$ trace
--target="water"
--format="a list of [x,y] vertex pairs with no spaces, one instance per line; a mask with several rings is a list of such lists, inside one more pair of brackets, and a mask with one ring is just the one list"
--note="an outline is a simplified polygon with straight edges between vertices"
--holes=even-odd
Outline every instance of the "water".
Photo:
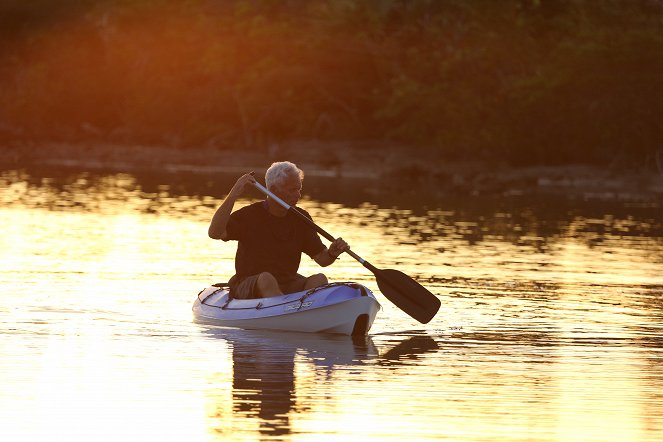
[[[367,338],[231,330],[202,326],[191,322],[191,305],[197,292],[211,283],[225,280],[232,274],[234,245],[210,240],[206,234],[209,219],[231,181],[206,178],[141,177],[112,173],[95,175],[70,171],[5,171],[0,174],[0,380],[0,437],[4,440],[439,440],[662,440],[663,434],[663,229],[660,205],[651,201],[604,202],[551,198],[471,198],[416,202],[409,196],[371,194],[370,186],[339,188],[323,181],[306,180],[308,195],[301,203],[326,230],[346,238],[356,252],[381,268],[396,268],[420,281],[442,300],[441,312],[426,326],[415,322],[378,294],[383,308]],[[372,275],[347,256],[324,271],[334,280],[355,280],[378,292]],[[318,273],[314,261],[303,259],[302,273]]]

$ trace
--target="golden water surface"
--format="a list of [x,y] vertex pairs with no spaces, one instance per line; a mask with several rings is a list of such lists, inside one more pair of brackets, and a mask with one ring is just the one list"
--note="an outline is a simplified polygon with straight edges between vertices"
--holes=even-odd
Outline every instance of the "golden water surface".
[[[191,306],[198,291],[233,274],[234,245],[208,239],[207,222],[224,195],[179,194],[166,184],[145,189],[134,176],[74,174],[63,182],[18,171],[4,171],[0,175],[0,432],[1,440],[464,440],[663,441],[663,243],[660,212],[650,208],[615,206],[592,211],[572,210],[560,217],[547,217],[516,204],[471,211],[448,205],[429,205],[419,210],[368,203],[349,205],[306,198],[301,203],[327,231],[344,237],[357,253],[381,268],[396,268],[418,280],[442,299],[441,311],[428,325],[418,324],[380,295],[372,275],[347,256],[325,271],[332,280],[355,280],[374,290],[383,307],[368,338],[269,332],[254,332],[208,327],[192,323]],[[305,257],[301,273],[319,272],[314,262]]]

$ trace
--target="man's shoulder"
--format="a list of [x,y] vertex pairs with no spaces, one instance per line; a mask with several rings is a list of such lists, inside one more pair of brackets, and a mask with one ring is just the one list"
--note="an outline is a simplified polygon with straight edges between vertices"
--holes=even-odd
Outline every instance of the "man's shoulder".
[[249,212],[254,211],[260,209],[262,210],[264,201],[257,201],[254,203],[252,203],[245,206],[241,208],[236,210],[235,213],[244,212]]
[[233,212],[233,215],[240,216],[252,215],[253,213],[264,211],[263,202],[259,201],[260,202],[255,202],[245,206]]

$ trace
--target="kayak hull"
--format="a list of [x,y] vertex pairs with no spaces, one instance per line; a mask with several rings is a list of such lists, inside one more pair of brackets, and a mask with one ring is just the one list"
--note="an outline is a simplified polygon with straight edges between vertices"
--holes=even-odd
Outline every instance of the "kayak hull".
[[333,333],[347,335],[364,335],[368,333],[378,312],[381,307],[372,292],[364,286],[354,283],[333,283],[316,289],[267,298],[243,300],[230,298],[228,288],[224,286],[214,285],[200,292],[192,308],[196,322],[219,326],[249,329],[263,329],[318,333]]

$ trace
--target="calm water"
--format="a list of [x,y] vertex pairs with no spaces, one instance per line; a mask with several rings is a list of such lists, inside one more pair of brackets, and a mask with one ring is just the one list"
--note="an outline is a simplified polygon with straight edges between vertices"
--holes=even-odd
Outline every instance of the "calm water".
[[[212,241],[206,237],[207,223],[231,182],[197,178],[168,182],[166,176],[146,179],[121,174],[49,173],[0,171],[0,438],[4,440],[126,440],[468,440],[663,440],[663,218],[657,202],[568,201],[550,198],[474,198],[418,203],[409,196],[371,194],[369,184],[334,190],[333,183],[306,181],[309,195],[301,204],[329,231],[347,239],[355,251],[379,267],[400,269],[425,285],[443,301],[439,315],[428,325],[416,323],[378,294],[383,307],[368,338],[243,331],[200,326],[191,321],[191,303],[200,289],[231,276],[235,245]],[[334,280],[356,280],[377,292],[373,276],[347,256],[325,271]],[[306,257],[303,273],[320,270]]]

